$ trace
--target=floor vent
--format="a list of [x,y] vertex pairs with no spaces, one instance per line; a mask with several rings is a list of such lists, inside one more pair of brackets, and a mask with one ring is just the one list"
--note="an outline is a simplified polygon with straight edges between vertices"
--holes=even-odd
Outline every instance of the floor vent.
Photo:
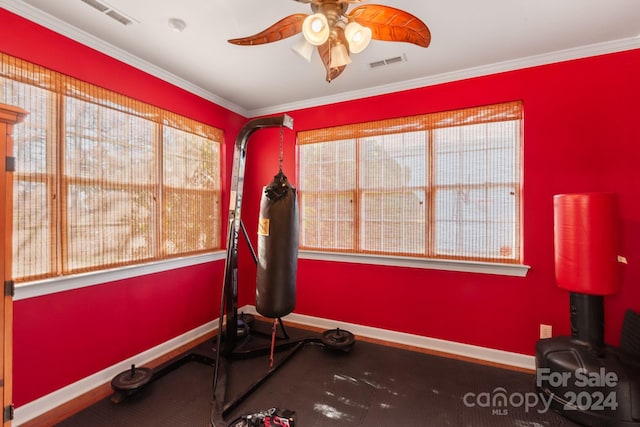
[[103,2],[96,0],[80,0],[84,3],[103,13],[122,24],[127,26],[133,24],[134,20],[128,17],[121,12],[116,10],[107,4]]
[[398,63],[406,62],[407,60],[405,55],[403,53],[403,55],[386,59],[373,62],[369,63],[370,68],[373,69],[382,67],[393,64]]

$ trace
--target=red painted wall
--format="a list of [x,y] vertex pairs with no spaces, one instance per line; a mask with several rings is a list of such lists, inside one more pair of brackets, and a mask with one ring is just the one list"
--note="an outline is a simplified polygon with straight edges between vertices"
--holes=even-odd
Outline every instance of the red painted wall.
[[[639,100],[640,50],[636,50],[504,73],[370,98],[290,112],[297,131],[356,122],[432,112],[521,99],[524,103],[524,132],[523,211],[524,263],[532,267],[526,278],[303,260],[299,263],[297,313],[532,355],[541,323],[552,324],[555,335],[570,334],[568,294],[554,285],[553,222],[553,195],[566,192],[611,191],[619,195],[623,241],[622,254],[628,258],[629,265],[622,267],[622,292],[605,299],[606,342],[618,344],[624,312],[628,307],[640,311],[640,200],[638,191],[640,150]],[[276,171],[278,139],[276,134],[264,138],[257,157],[248,156],[247,168],[254,173],[247,176],[246,191],[247,209],[243,210],[243,218],[253,236],[255,228],[261,186],[267,183]],[[241,277],[244,303],[252,303],[253,273]],[[285,159],[295,159],[295,144],[292,132],[287,132]],[[284,170],[295,181],[295,167],[291,165]],[[246,258],[240,261],[249,269],[252,262]]]
[[[310,315],[532,355],[540,322],[553,325],[555,334],[569,334],[568,294],[554,286],[552,195],[565,192],[614,191],[620,195],[623,252],[630,262],[623,270],[622,292],[606,299],[606,341],[617,344],[625,308],[640,310],[640,201],[636,187],[640,177],[635,160],[640,158],[640,128],[638,122],[640,51],[631,51],[494,75],[354,101],[290,112],[299,130],[522,99],[525,107],[524,184],[523,189],[524,261],[532,267],[526,278],[301,260],[299,265],[297,313]],[[15,302],[15,353],[14,398],[19,406],[201,324],[217,316],[222,262]],[[245,119],[157,79],[0,10],[0,50],[125,93],[225,129],[229,148]],[[279,132],[274,129],[264,129],[250,137],[242,218],[254,242],[261,188],[271,180],[278,167]],[[254,303],[255,269],[245,244],[240,243],[240,305]],[[285,129],[285,171],[295,183],[295,134]],[[225,179],[230,175],[232,149],[227,149]]]
[[219,262],[163,272],[95,286],[17,301],[14,305],[14,399],[16,406],[21,405],[95,373],[160,344],[208,322],[217,317],[223,264]]
[[[14,307],[14,402],[18,407],[200,326],[218,317],[220,294],[224,263],[219,261],[76,290],[16,301]],[[0,8],[0,51],[75,77],[223,129],[226,141],[233,143],[240,128],[247,119],[215,104],[8,12]],[[226,164],[230,164],[232,150],[225,149]],[[229,174],[223,167],[223,175],[228,189]]]

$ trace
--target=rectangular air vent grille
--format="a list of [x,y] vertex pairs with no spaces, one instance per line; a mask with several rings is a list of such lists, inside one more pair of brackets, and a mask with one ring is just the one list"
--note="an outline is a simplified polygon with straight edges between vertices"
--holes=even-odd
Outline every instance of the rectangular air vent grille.
[[406,62],[406,57],[403,53],[403,55],[386,59],[369,63],[370,68],[373,69],[377,68],[382,67],[396,63],[399,63]]
[[104,12],[109,9],[109,7],[95,0],[80,0],[101,12]]
[[84,3],[90,6],[115,20],[124,25],[133,25],[134,20],[121,12],[116,10],[104,2],[96,0],[80,0]]
[[124,25],[131,25],[132,21],[120,13],[113,10],[109,10],[106,14],[107,15]]

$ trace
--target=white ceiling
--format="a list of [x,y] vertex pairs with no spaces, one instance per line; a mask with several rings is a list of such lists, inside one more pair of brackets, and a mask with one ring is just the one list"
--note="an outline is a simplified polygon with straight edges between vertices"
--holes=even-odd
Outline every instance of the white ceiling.
[[[640,0],[377,0],[367,1],[402,9],[422,19],[431,30],[432,42],[427,49],[406,43],[373,41],[365,51],[352,57],[353,61],[337,79],[330,83],[325,82],[325,70],[316,52],[310,64],[290,49],[300,35],[273,43],[256,46],[238,46],[227,43],[227,39],[248,36],[261,31],[285,16],[296,13],[310,13],[310,5],[290,0],[99,0],[135,21],[133,25],[125,26],[79,0],[0,0],[0,6],[171,82],[248,117],[384,93],[528,66],[640,47]],[[398,56],[407,57],[405,62],[371,70],[369,63]],[[187,28],[180,34],[168,28],[168,19],[176,17],[186,21]]]

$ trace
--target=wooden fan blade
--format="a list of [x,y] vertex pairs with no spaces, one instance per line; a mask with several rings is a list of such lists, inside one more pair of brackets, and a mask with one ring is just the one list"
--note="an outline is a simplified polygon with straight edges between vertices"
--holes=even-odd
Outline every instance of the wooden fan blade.
[[334,67],[330,67],[331,57],[331,42],[327,41],[326,43],[317,47],[318,51],[326,70],[326,81],[330,82],[339,76],[344,70],[347,66]]
[[420,19],[409,13],[393,7],[371,4],[356,7],[349,13],[348,18],[358,23],[371,29],[373,39],[388,41],[396,41],[412,43],[424,47],[428,47],[431,40],[430,30]]
[[[294,0],[294,1],[302,3],[307,3],[305,4],[311,3],[318,4],[322,3],[322,0]],[[338,3],[360,3],[365,0],[337,0]]]
[[309,15],[305,14],[294,14],[284,18],[263,31],[254,35],[242,38],[232,39],[228,40],[229,43],[240,45],[256,45],[274,42],[290,37],[301,32],[304,19]]

